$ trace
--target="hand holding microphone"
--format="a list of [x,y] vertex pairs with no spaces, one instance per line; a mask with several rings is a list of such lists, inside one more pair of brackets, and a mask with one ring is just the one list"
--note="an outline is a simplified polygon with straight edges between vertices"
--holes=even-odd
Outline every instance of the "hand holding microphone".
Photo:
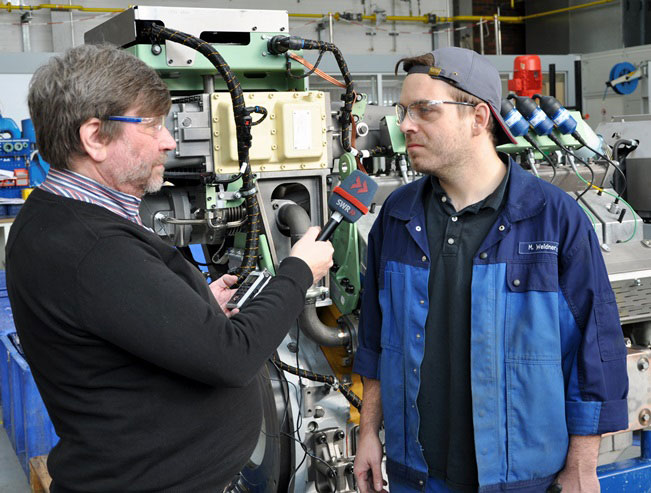
[[306,262],[312,271],[315,283],[325,276],[332,265],[333,248],[328,240],[338,225],[344,220],[350,223],[354,223],[366,213],[378,186],[371,178],[356,170],[339,185],[335,188],[328,202],[329,208],[334,212],[317,237],[317,227],[309,228],[305,234],[292,248],[290,255],[300,258]]

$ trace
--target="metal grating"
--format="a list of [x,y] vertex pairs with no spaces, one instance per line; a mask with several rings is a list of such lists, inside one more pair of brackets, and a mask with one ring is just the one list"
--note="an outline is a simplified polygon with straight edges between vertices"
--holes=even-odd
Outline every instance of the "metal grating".
[[638,279],[618,281],[612,283],[612,287],[615,294],[619,310],[620,318],[622,324],[651,320],[651,278],[642,278]]

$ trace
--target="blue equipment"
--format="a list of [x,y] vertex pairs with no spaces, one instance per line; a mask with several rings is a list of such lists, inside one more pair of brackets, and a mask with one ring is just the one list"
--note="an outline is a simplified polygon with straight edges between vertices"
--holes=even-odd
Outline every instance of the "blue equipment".
[[501,106],[501,116],[508,127],[512,135],[516,137],[527,135],[529,128],[529,124],[518,110],[513,105],[508,99],[503,99]]
[[570,135],[574,133],[578,125],[576,120],[572,117],[567,109],[553,96],[543,96],[536,94],[533,98],[539,99],[540,107],[545,113],[555,124],[561,133]]
[[554,128],[553,122],[549,119],[545,113],[531,98],[525,97],[521,97],[509,94],[508,99],[515,99],[516,103],[515,105],[517,109],[528,121],[538,136],[550,135]]

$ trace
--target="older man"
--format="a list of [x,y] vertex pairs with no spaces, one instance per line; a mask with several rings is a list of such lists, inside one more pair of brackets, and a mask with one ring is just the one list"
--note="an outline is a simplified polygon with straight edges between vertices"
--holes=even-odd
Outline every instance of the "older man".
[[624,342],[615,302],[597,240],[589,220],[570,196],[497,155],[495,146],[511,139],[499,115],[502,88],[498,72],[483,56],[461,48],[443,48],[422,56],[400,60],[407,72],[397,110],[412,167],[426,176],[397,190],[386,200],[369,236],[367,268],[355,368],[365,379],[359,443],[355,466],[361,492],[382,490],[382,449],[377,432],[384,417],[388,477],[392,493],[468,491],[542,492],[556,480],[566,492],[598,492],[596,465],[601,433],[627,428],[627,381]]
[[130,54],[109,46],[80,46],[54,58],[36,72],[30,86],[29,105],[41,154],[53,166],[47,180],[31,194],[13,225],[8,244],[7,280],[16,326],[35,379],[60,439],[48,458],[53,492],[220,491],[246,462],[258,438],[262,416],[258,378],[260,369],[285,335],[303,307],[306,290],[326,273],[332,262],[332,245],[316,241],[317,227],[310,230],[294,247],[266,288],[238,315],[225,310],[235,276],[224,276],[210,286],[176,249],[143,226],[138,212],[141,195],[161,188],[166,152],[175,148],[175,142],[163,123],[171,104],[168,89],[155,72]]

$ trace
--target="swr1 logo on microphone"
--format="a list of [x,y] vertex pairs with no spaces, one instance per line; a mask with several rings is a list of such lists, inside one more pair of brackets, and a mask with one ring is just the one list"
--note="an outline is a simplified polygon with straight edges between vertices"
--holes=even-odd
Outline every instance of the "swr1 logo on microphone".
[[349,204],[343,200],[338,198],[336,201],[336,206],[347,213],[351,215],[355,215],[355,211],[353,207]]

